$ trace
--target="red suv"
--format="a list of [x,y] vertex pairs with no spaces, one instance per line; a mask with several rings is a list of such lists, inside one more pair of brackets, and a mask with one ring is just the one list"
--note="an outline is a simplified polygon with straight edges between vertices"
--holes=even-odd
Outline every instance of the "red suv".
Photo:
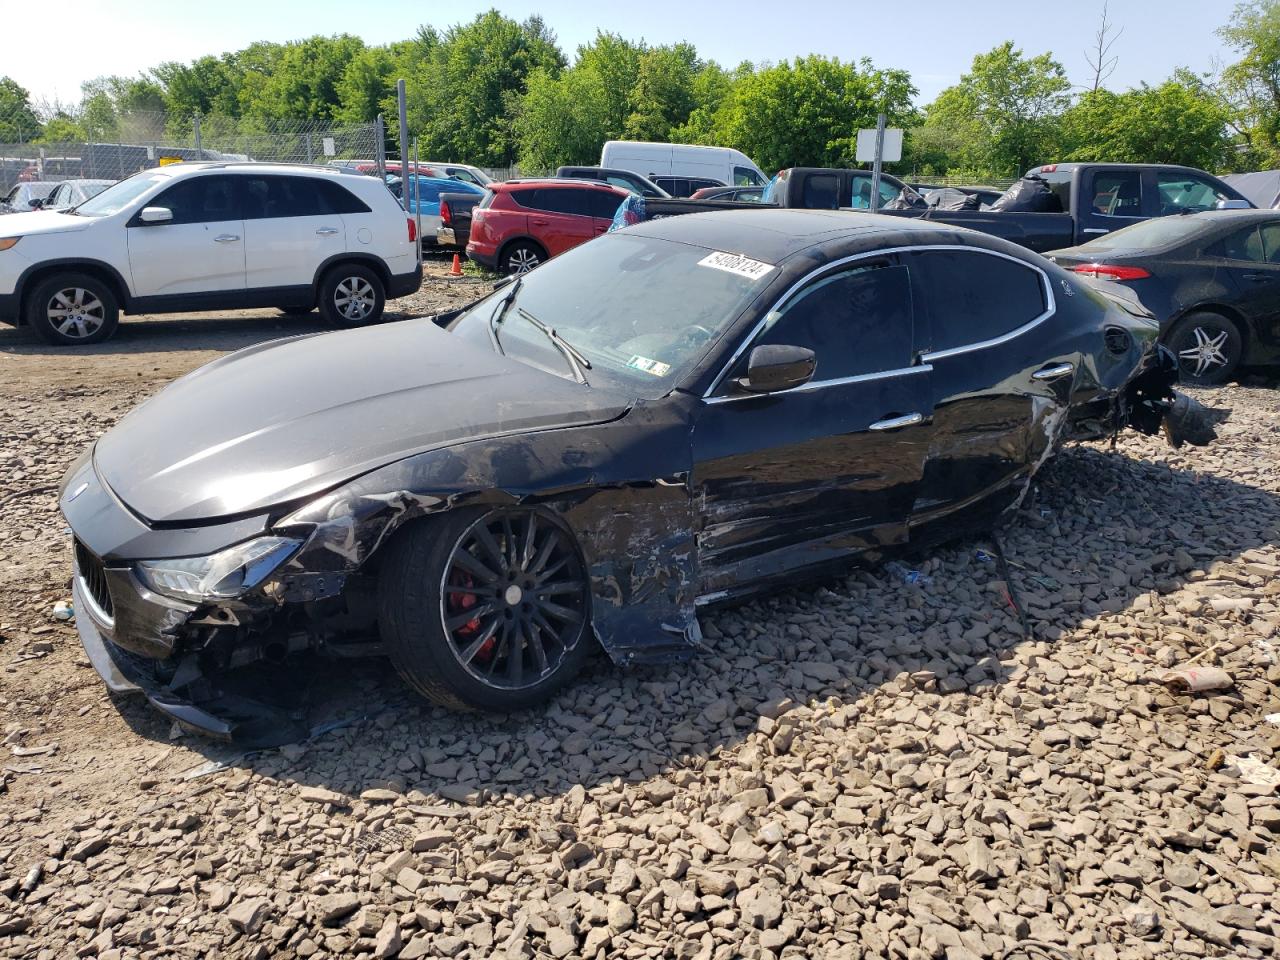
[[608,230],[618,206],[629,195],[627,191],[599,182],[547,178],[495,182],[488,186],[489,193],[473,210],[467,256],[485,266],[507,274],[522,273]]

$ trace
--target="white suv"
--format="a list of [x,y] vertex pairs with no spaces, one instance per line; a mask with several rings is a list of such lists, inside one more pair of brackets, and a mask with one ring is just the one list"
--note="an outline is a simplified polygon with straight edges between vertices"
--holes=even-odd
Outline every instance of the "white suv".
[[421,285],[414,224],[380,180],[317,168],[253,163],[197,163],[144,171],[120,182],[70,211],[17,214],[0,218],[0,322],[27,323],[46,341],[56,344],[88,344],[106,339],[115,331],[120,313],[174,312],[276,306],[292,313],[318,308],[327,320],[343,326],[371,323],[380,317],[386,299],[410,294]]

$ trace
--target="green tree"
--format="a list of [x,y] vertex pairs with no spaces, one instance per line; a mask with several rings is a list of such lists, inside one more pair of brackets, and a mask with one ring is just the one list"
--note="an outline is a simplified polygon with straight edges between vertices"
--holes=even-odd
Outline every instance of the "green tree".
[[645,50],[644,44],[635,44],[615,34],[599,31],[592,43],[579,47],[573,70],[593,73],[602,98],[601,104],[605,118],[604,140],[623,138],[628,120],[632,112],[633,92],[639,77],[641,60]]
[[751,74],[754,68],[749,62],[744,62],[733,72],[729,72],[713,61],[707,61],[693,76],[690,90],[693,106],[684,122],[672,128],[669,135],[672,142],[703,144],[713,144],[716,115],[731,91],[735,82]]
[[339,107],[336,117],[346,123],[355,124],[372,121],[382,109],[384,102],[395,96],[396,67],[398,58],[396,49],[390,47],[367,47],[356,54],[347,64],[342,77],[338,84]]
[[1181,73],[1155,87],[1145,85],[1119,94],[1104,90],[1086,93],[1062,117],[1062,136],[1066,160],[1173,163],[1214,170],[1224,162],[1229,146],[1227,109],[1189,74]]
[[1242,58],[1223,69],[1221,89],[1232,111],[1231,122],[1249,149],[1249,162],[1257,168],[1274,168],[1280,166],[1280,2],[1276,0],[1256,0],[1236,5],[1229,22],[1217,32],[1225,43],[1240,54]]
[[712,133],[716,142],[742,150],[767,172],[794,165],[845,166],[854,162],[857,129],[875,125],[877,114],[883,110],[892,125],[901,125],[913,116],[910,102],[916,91],[905,70],[877,70],[867,58],[855,64],[813,54],[754,72],[736,81],[717,113]]
[[942,91],[926,112],[925,125],[938,128],[962,147],[955,164],[986,171],[991,176],[1016,176],[1034,164],[1055,158],[1059,118],[1069,105],[1069,84],[1062,66],[1047,53],[1028,59],[1009,41],[986,53],[975,56],[970,70],[957,84]]
[[669,142],[672,130],[686,123],[697,103],[694,91],[694,81],[701,65],[696,50],[691,44],[681,43],[676,45],[657,47],[644,51],[640,58],[636,80],[631,92],[631,110],[624,129],[624,137],[634,140]]
[[349,64],[364,48],[363,40],[344,34],[330,37],[316,36],[300,41],[287,43],[260,89],[253,92],[252,99],[243,105],[245,114],[271,118],[332,121],[340,109],[339,87]]
[[608,138],[607,93],[598,74],[593,70],[570,69],[557,76],[545,69],[539,69],[529,76],[527,89],[516,123],[520,166],[525,172],[549,173],[562,164],[591,165],[598,161],[602,144]]
[[32,106],[28,91],[6,75],[0,78],[0,142],[8,143],[29,141],[38,138],[42,131],[42,126]]
[[414,102],[411,132],[421,136],[425,155],[493,166],[508,166],[514,162],[517,150],[515,126],[521,99],[526,92],[528,77],[538,68],[557,74],[565,62],[552,33],[537,16],[520,24],[491,9],[465,25],[454,25],[437,38],[433,31],[420,32],[414,56],[420,63],[410,96]]

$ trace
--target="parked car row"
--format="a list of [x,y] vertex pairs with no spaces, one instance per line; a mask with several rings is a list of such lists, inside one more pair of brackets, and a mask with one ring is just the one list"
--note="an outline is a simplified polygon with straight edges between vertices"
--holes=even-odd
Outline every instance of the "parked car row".
[[0,214],[23,213],[35,210],[67,210],[100,193],[115,181],[103,179],[71,179],[59,181],[39,181],[21,182],[13,186],[0,202]]

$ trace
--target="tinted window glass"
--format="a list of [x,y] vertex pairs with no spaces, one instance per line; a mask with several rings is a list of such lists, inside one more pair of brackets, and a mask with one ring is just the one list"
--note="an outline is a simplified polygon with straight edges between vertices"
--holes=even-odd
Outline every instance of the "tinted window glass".
[[[362,210],[368,211],[365,206],[342,187],[322,180],[304,177],[270,176],[242,177],[244,219],[279,218],[325,216],[340,212],[358,212],[351,207],[353,202]],[[335,201],[347,210],[335,209]]]
[[1089,241],[1087,246],[1090,250],[1117,249],[1149,249],[1160,248],[1190,240],[1207,226],[1203,220],[1178,217],[1148,219]]
[[814,379],[818,381],[905,368],[911,365],[913,331],[911,293],[907,267],[894,265],[858,267],[817,281],[787,304],[754,344],[789,344],[813,349],[818,363]]
[[763,186],[765,181],[753,169],[734,166],[733,171],[733,184],[739,186]]
[[1185,211],[1195,212],[1213,209],[1218,201],[1230,199],[1227,195],[1202,178],[1190,175],[1170,173],[1159,173],[1157,179],[1157,183],[1160,201],[1160,211],[1162,215],[1181,213]]
[[922,350],[940,351],[977,343],[1005,335],[1037,318],[1045,311],[1045,295],[1041,274],[1018,262],[994,255],[960,250],[932,250],[910,254],[908,261],[927,305],[932,328],[932,343],[920,345]]
[[538,188],[531,191],[522,191],[518,193],[520,201],[524,206],[553,213],[586,216],[590,215],[585,196],[586,191],[551,187],[549,188]]
[[836,175],[826,174],[812,174],[805,177],[802,195],[802,206],[811,209],[836,209],[838,205],[838,179]]
[[228,176],[200,176],[184,180],[160,194],[148,205],[169,208],[173,215],[171,224],[183,224],[237,220],[242,219],[236,201],[235,178]]
[[1280,224],[1272,223],[1261,225],[1260,230],[1266,262],[1271,263],[1280,263]]
[[1227,259],[1243,261],[1260,262],[1265,261],[1265,256],[1262,238],[1257,227],[1253,226],[1242,230],[1234,231],[1209,248],[1207,252],[1212,256],[1219,256]]
[[317,188],[324,201],[328,205],[330,213],[345,214],[370,213],[370,208],[350,191],[338,183],[327,181],[317,181]]
[[625,198],[616,194],[599,190],[592,190],[587,192],[590,215],[597,218],[612,219],[621,203]]
[[627,179],[614,175],[605,175],[604,181],[610,184],[632,192],[639,192],[639,188]]
[[1140,174],[1133,171],[1097,173],[1093,180],[1093,196],[1091,200],[1091,210],[1096,214],[1110,216],[1141,216],[1141,193]]

